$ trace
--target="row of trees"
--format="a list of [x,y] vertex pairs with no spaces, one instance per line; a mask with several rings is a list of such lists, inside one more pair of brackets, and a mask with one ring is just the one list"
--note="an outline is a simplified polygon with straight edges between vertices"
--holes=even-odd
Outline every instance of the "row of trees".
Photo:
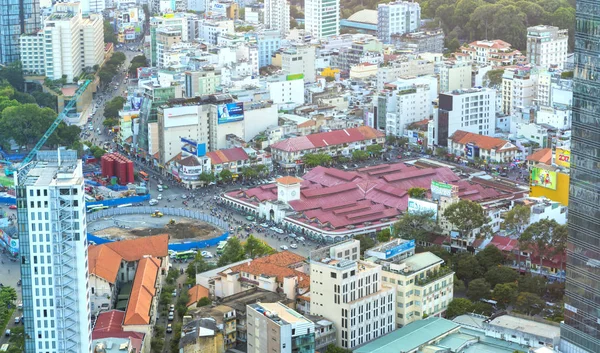
[[560,0],[506,0],[500,1],[468,0],[421,0],[420,2],[423,17],[434,18],[436,24],[440,23],[446,34],[447,45],[456,39],[460,40],[501,39],[512,44],[516,49],[526,50],[526,37],[527,27],[543,24],[556,26],[562,29],[569,29],[570,47],[573,48],[574,39],[575,14],[574,1]]
[[333,157],[327,153],[311,153],[305,154],[302,158],[302,160],[306,166],[311,168],[318,166],[328,166],[332,165],[335,160],[340,163],[346,163],[350,161],[362,162],[372,157],[380,157],[383,152],[383,147],[379,144],[375,144],[367,146],[366,150],[354,150],[351,155],[351,160],[347,157],[343,156]]
[[104,116],[105,118],[103,122],[103,126],[107,127],[111,127],[115,126],[119,124],[119,113],[123,108],[126,100],[123,96],[117,96],[105,103],[104,110]]
[[253,259],[267,255],[273,254],[277,251],[272,248],[265,242],[251,235],[250,235],[246,241],[242,243],[238,238],[234,237],[229,239],[223,252],[218,261],[218,266],[223,266],[240,261],[247,258]]
[[112,81],[112,80],[117,74],[121,65],[125,62],[126,58],[125,54],[121,52],[115,52],[111,57],[102,67],[98,73],[98,76],[102,85],[104,85]]
[[130,66],[128,71],[130,76],[133,77],[137,77],[137,72],[138,68],[145,67],[149,66],[148,65],[147,58],[143,55],[139,55],[134,57],[130,63]]

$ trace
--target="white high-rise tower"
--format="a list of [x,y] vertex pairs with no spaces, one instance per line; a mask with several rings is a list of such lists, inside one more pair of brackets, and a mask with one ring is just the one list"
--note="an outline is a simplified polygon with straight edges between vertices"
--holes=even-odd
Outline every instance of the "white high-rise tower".
[[76,151],[61,149],[57,151],[39,151],[37,158],[27,170],[22,170],[16,178],[17,186],[18,226],[20,245],[23,309],[25,336],[25,352],[30,353],[36,352],[52,353],[91,352],[91,333],[87,254],[86,219],[82,162],[78,160]]
[[289,34],[290,28],[290,5],[288,0],[265,0],[264,7],[265,5],[264,22],[265,26],[270,29],[278,30],[283,37],[285,37]]
[[331,36],[339,35],[340,29],[340,0],[305,0],[305,28],[307,32],[311,34],[314,39],[319,39]]

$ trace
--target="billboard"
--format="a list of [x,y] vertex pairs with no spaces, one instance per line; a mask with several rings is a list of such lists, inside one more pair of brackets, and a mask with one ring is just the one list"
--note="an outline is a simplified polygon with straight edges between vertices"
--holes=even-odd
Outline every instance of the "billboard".
[[433,213],[432,217],[433,221],[437,219],[438,206],[437,203],[419,199],[409,198],[408,201],[408,207],[407,209],[408,213],[412,214],[429,212]]
[[304,78],[304,74],[300,73],[301,74],[291,74],[286,76],[286,81],[289,81],[302,79]]
[[139,17],[139,12],[138,8],[134,7],[129,9],[129,16],[130,22],[137,22],[140,20]]
[[413,239],[406,242],[402,243],[397,246],[392,248],[385,251],[385,258],[388,259],[407,251],[415,248],[415,240]]
[[531,175],[531,186],[539,186],[553,190],[556,190],[557,186],[557,174],[555,171],[551,171],[540,168],[532,168]]
[[449,197],[452,197],[452,185],[440,182],[434,181],[432,179],[431,184],[431,193],[439,196]]
[[3,242],[2,246],[7,249],[10,254],[14,256],[16,256],[19,252],[19,241],[18,239],[14,239],[5,232],[1,230],[0,231],[0,240]]
[[240,121],[244,120],[243,102],[238,102],[236,103],[223,104],[217,106],[218,114],[218,125],[222,124]]
[[568,150],[560,148],[556,148],[555,163],[556,165],[568,168],[570,168],[570,150]]

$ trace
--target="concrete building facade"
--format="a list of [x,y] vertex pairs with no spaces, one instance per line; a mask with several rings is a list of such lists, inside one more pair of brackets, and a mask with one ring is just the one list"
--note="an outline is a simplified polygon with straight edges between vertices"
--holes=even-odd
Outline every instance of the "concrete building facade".
[[420,27],[421,9],[419,3],[416,2],[400,1],[384,4],[379,4],[377,8],[378,15],[377,24],[377,37],[385,43],[390,43],[393,35],[400,35],[416,31]]
[[559,69],[563,69],[567,59],[568,43],[568,29],[561,30],[557,27],[551,26],[539,25],[527,28],[527,51],[526,51],[528,62],[541,68],[548,68],[554,66]]

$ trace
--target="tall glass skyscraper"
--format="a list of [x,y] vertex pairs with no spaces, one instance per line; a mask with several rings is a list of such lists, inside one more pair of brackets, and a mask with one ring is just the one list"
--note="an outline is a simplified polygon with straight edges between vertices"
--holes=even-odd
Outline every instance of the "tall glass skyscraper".
[[569,227],[567,273],[564,318],[561,333],[561,351],[565,353],[600,353],[600,123],[600,0],[576,0],[575,62],[571,153],[572,157],[568,223]]
[[40,9],[39,0],[0,0],[0,64],[7,64],[19,60],[19,36],[24,33],[33,33],[41,28]]

